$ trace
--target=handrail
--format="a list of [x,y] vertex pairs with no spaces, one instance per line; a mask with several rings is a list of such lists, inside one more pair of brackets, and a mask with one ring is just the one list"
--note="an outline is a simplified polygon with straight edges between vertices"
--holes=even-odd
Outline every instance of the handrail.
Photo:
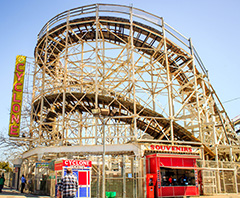
[[[39,32],[38,37],[39,39],[46,33],[49,28],[53,28],[56,23],[60,21],[63,21],[69,15],[70,18],[82,15],[96,12],[98,8],[99,15],[102,12],[112,12],[126,14],[130,15],[132,13],[133,16],[149,22],[160,27],[161,29],[162,23],[162,17],[155,15],[140,9],[129,6],[114,4],[91,4],[85,6],[79,7],[65,11],[57,15],[48,21]],[[175,31],[176,32],[172,27],[168,25],[168,27]],[[186,37],[179,33],[183,38],[187,38]]]
[[[63,20],[63,19],[67,18],[68,14],[69,14],[70,18],[71,17],[84,14],[84,10],[85,11],[89,11],[93,8],[95,9],[91,11],[93,12],[91,13],[95,12],[97,7],[97,4],[93,4],[85,6],[84,6],[68,10],[69,11],[65,11],[57,15],[48,21],[43,27],[40,31],[38,35],[39,40],[45,33],[46,33],[48,29],[58,22],[59,21]],[[85,15],[86,13],[90,13],[92,12],[86,12]]]
[[194,46],[193,45],[194,56],[198,63],[203,72],[207,77],[208,79],[208,71],[205,67],[201,59]]

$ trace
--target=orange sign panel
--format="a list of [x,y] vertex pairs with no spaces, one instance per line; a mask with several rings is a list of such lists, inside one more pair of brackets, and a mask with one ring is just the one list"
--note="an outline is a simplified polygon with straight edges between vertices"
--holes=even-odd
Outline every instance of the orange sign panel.
[[14,137],[19,137],[20,131],[21,110],[22,104],[23,87],[24,83],[25,68],[26,62],[26,56],[24,56],[18,55],[16,58],[13,87],[12,96],[11,110],[10,115],[9,134],[9,136]]

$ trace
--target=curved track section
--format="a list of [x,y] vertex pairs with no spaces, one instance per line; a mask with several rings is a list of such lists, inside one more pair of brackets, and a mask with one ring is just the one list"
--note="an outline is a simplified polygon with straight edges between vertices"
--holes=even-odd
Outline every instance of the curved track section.
[[[87,18],[82,18],[70,21],[69,22],[69,27],[71,31],[68,39],[59,35],[63,35],[67,28],[67,24],[65,23],[59,25],[49,31],[48,34],[51,34],[53,38],[50,40],[48,40],[49,52],[51,52],[50,56],[45,61],[49,64],[48,71],[50,75],[54,75],[55,71],[56,58],[65,48],[66,40],[68,45],[74,44],[79,42],[80,39],[86,42],[96,40],[96,30],[94,26],[97,17],[89,17]],[[160,50],[156,51],[153,45],[156,42],[163,45],[162,34],[161,32],[143,24],[137,22],[133,22],[133,32],[138,35],[133,38],[133,45],[138,48],[139,51],[152,57],[154,61],[158,61],[161,64],[164,60],[164,52]],[[130,27],[130,21],[126,19],[122,18],[112,17],[99,17],[99,21],[101,25],[106,27],[106,30],[101,30],[101,36],[106,40],[114,43],[118,45],[124,44],[128,43],[129,39],[129,35]],[[170,68],[170,72],[174,74],[181,85],[185,84],[189,81],[184,72],[180,71],[180,73],[175,72],[179,66],[181,66],[187,63],[187,67],[192,68],[192,64],[191,62],[192,58],[189,54],[169,40],[167,40],[167,46],[170,54],[174,54],[174,56],[169,56],[168,61]],[[36,52],[41,58],[44,62],[45,56],[44,58],[45,52],[44,47],[46,43],[46,35],[42,35],[44,36],[39,40],[38,45],[38,51]],[[111,34],[109,30],[114,30]],[[38,66],[42,66],[41,61]]]
[[[167,140],[167,137],[164,138],[164,129],[170,128],[170,120],[165,119],[162,115],[150,109],[142,108],[144,107],[137,103],[137,111],[142,113],[139,113],[140,118],[137,119],[137,128],[154,137],[154,139],[158,139],[163,136],[162,140]],[[131,125],[132,120],[131,116],[133,112],[133,105],[131,101],[128,101],[121,98],[117,101],[110,97],[102,95],[99,95],[98,99],[98,103],[104,106],[106,108],[110,109],[110,114],[116,121],[120,121]],[[77,111],[82,114],[84,112],[91,113],[94,108],[95,100],[95,94],[73,93],[66,93],[67,103],[71,106],[75,106],[75,110],[72,112]],[[52,128],[52,121],[56,119],[62,112],[62,108],[63,94],[60,95],[50,95],[46,98],[49,102],[49,104],[45,104],[46,108],[51,109],[45,116],[45,126],[50,132]],[[177,140],[195,142],[200,142],[200,140],[195,137],[188,131],[180,125],[175,122],[173,123],[175,134],[175,139]],[[35,113],[39,115],[39,108],[36,108],[40,105],[40,101],[36,101],[34,104]],[[212,158],[215,154],[205,147],[206,154],[207,152]],[[62,105],[54,106],[56,108],[52,109],[51,106],[54,102]],[[105,106],[103,105],[107,103],[111,103],[111,106]],[[39,116],[35,116],[36,121],[40,120]],[[155,118],[156,123],[152,122],[152,118]],[[66,108],[69,109],[73,109],[70,107]],[[141,119],[142,116],[145,119]]]
[[82,145],[101,144],[103,131],[101,120],[93,117],[91,110],[97,108],[108,108],[111,112],[107,119],[107,126],[106,135],[108,144],[123,144],[140,139],[146,132],[153,138],[171,144],[178,144],[179,142],[198,143],[203,145],[205,149],[205,154],[212,158],[216,155],[222,157],[221,151],[216,149],[223,145],[239,147],[239,140],[225,111],[220,101],[208,80],[207,75],[199,57],[191,42],[168,25],[160,18],[143,11],[125,6],[96,4],[75,9],[62,13],[49,21],[41,31],[35,50],[36,67],[34,89],[31,137],[39,140],[36,144],[49,145]]

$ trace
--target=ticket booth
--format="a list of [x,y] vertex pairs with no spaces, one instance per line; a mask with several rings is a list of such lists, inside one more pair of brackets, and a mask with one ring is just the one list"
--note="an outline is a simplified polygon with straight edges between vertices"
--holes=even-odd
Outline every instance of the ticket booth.
[[[150,146],[149,152],[145,152],[146,160],[146,167],[147,179],[149,174],[154,176],[156,174],[156,183],[154,186],[154,197],[171,197],[194,196],[199,196],[198,172],[197,169],[196,159],[200,157],[200,153],[198,148],[186,147],[180,146],[158,145],[155,144]],[[152,191],[148,190],[149,187],[147,183],[147,198],[152,198]],[[148,181],[145,182],[148,183]]]
[[78,183],[78,190],[76,194],[76,198],[84,198],[91,197],[91,172],[92,162],[88,160],[71,160],[63,159],[65,160],[56,161],[55,164],[55,169],[56,187],[56,191],[55,195],[57,196],[58,189],[57,191],[57,189],[62,177],[66,175],[66,169],[70,167],[71,169],[72,167],[73,174],[77,177]]

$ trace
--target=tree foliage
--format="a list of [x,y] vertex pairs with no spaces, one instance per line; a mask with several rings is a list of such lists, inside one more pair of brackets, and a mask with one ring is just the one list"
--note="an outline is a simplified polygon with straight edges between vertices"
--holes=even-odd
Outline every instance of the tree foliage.
[[6,161],[10,161],[16,158],[20,158],[19,157],[26,149],[27,142],[23,140],[17,140],[19,139],[13,140],[12,140],[7,136],[8,132],[6,131],[0,131],[0,163],[2,160],[2,162]]
[[7,171],[5,172],[12,172],[12,168],[9,166],[9,162],[0,162],[0,169],[5,170]]

